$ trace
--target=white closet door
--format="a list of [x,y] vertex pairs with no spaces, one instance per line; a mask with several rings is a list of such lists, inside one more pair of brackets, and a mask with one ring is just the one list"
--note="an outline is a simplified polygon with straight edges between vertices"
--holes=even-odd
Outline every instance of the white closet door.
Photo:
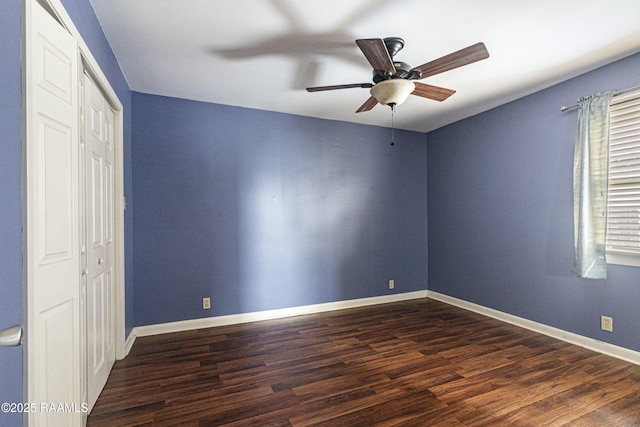
[[85,208],[87,223],[87,240],[86,244],[87,256],[86,322],[87,332],[87,365],[88,405],[92,408],[105,384],[115,361],[115,325],[114,316],[115,300],[114,277],[114,142],[114,115],[108,103],[92,79],[85,75],[84,80],[85,93],[86,159],[86,183]]
[[82,364],[80,353],[80,295],[79,214],[78,93],[78,48],[75,39],[35,1],[29,1],[27,6],[31,24],[27,30],[26,55],[27,65],[27,134],[26,151],[27,161],[26,186],[27,208],[27,325],[28,401],[37,405],[37,411],[29,413],[29,425],[64,426],[78,426],[83,418],[73,410],[58,411],[53,408],[41,408],[41,404],[62,404],[77,405],[77,410],[82,411],[80,383]]

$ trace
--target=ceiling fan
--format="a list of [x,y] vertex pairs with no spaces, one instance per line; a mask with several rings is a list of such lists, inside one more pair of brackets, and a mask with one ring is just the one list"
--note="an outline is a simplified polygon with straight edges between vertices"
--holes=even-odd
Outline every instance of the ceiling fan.
[[356,43],[373,68],[373,83],[361,83],[314,87],[307,88],[307,92],[312,92],[353,88],[370,88],[371,96],[358,109],[356,113],[369,111],[377,104],[389,105],[392,109],[406,100],[409,94],[439,101],[444,101],[456,91],[415,81],[451,70],[466,65],[488,58],[489,54],[484,44],[480,42],[421,65],[413,68],[407,63],[393,60],[394,56],[403,48],[405,43],[403,39],[398,37],[390,37],[382,39],[357,39]]

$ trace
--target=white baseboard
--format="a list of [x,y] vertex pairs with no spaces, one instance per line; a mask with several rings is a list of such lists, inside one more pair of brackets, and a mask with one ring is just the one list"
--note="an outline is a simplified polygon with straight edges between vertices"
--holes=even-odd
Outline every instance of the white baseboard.
[[134,327],[127,337],[125,343],[125,357],[128,355],[135,341],[136,336],[133,329],[135,329]]
[[640,365],[640,352],[600,341],[533,321],[496,310],[463,300],[432,291],[427,291],[427,297],[436,300],[477,313],[536,332],[610,356],[635,364]]
[[342,301],[272,310],[204,318],[150,325],[134,327],[126,340],[126,354],[128,354],[136,338],[140,336],[146,336],[190,330],[267,320],[345,309],[422,298],[427,298],[427,290],[404,293]]

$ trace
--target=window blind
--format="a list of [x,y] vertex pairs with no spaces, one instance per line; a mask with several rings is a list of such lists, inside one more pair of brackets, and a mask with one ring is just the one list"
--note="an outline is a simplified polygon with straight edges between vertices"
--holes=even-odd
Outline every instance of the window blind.
[[607,219],[607,251],[616,253],[636,254],[640,257],[640,92],[635,92],[619,97],[615,97],[610,106],[609,172]]

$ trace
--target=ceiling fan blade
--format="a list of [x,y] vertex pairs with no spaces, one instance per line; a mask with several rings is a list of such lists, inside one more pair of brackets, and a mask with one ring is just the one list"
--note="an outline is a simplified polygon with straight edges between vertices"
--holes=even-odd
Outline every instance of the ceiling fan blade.
[[488,58],[489,54],[484,43],[480,42],[444,56],[438,59],[413,68],[411,71],[421,71],[421,78],[425,78],[466,65]]
[[363,53],[374,70],[381,70],[386,71],[393,75],[396,71],[393,61],[389,53],[383,40],[381,39],[357,39],[356,43]]
[[375,107],[378,103],[378,101],[372,96],[360,106],[356,112],[356,113],[365,112],[370,110]]
[[418,82],[414,82],[415,86],[415,90],[410,94],[442,102],[441,101],[445,100],[456,92],[455,90],[448,89]]
[[373,87],[373,83],[358,83],[354,84],[350,84],[336,85],[327,86],[311,87],[305,88],[309,92],[313,92],[333,90],[341,89],[354,88],[369,88]]

